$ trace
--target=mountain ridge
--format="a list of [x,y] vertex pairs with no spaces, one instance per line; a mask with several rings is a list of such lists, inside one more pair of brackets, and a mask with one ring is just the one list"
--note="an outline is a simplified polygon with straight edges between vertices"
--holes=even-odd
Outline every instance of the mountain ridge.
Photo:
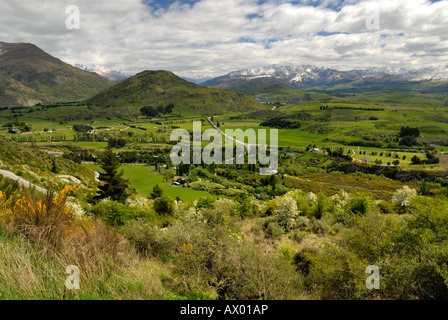
[[147,70],[126,79],[110,88],[96,95],[88,100],[88,104],[105,108],[109,107],[138,112],[141,107],[149,105],[158,108],[163,107],[170,104],[174,105],[174,113],[183,113],[188,112],[196,115],[211,114],[221,114],[228,111],[246,111],[262,109],[264,107],[254,100],[240,93],[215,89],[206,88],[187,81],[179,77],[170,71],[160,70],[155,71]]
[[[33,44],[27,43],[10,43],[0,42],[0,74],[3,76],[4,84],[9,84],[5,87],[1,86],[3,95],[0,99],[0,106],[31,106],[35,103],[48,103],[64,101],[72,101],[85,99],[111,86],[112,82],[96,74],[81,70],[70,65],[57,58],[52,56]],[[18,87],[17,83],[20,83],[25,96],[18,100],[16,95],[7,95],[7,88],[12,86]],[[11,79],[7,81],[4,79]]]

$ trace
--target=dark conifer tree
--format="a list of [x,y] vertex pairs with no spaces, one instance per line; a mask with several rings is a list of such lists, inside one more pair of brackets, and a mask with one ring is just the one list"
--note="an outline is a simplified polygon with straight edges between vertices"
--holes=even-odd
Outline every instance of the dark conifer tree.
[[162,196],[163,195],[163,191],[157,183],[153,188],[153,190],[151,194],[152,199],[155,199]]
[[127,180],[123,178],[123,169],[119,173],[117,169],[121,166],[120,161],[116,157],[113,151],[111,146],[108,146],[104,155],[101,162],[101,167],[105,173],[100,173],[99,178],[100,182],[98,195],[96,197],[97,199],[101,199],[110,197],[110,199],[115,201],[124,202],[129,195],[127,191],[129,184]]

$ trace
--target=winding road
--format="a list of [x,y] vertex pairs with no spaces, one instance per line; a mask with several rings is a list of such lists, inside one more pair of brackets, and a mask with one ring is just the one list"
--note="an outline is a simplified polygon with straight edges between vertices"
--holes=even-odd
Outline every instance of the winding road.
[[38,191],[41,192],[45,193],[48,191],[47,190],[41,187],[37,186],[26,180],[9,171],[5,170],[0,170],[0,175],[16,181],[20,184],[19,185],[23,186],[27,188],[33,188]]
[[[18,176],[12,172],[10,171],[4,170],[0,170],[0,175],[4,176],[5,177],[16,181],[22,186],[26,188],[33,188],[38,191],[43,193],[47,193],[47,189],[43,188],[32,183]],[[68,175],[60,175],[56,176],[59,178],[63,181],[68,183],[72,182],[77,184],[81,184],[81,181],[75,177]]]

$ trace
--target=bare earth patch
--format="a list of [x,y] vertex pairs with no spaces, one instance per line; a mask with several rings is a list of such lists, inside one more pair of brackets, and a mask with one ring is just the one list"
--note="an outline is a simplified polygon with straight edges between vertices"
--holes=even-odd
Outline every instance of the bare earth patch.
[[440,163],[439,163],[441,167],[448,171],[448,156],[444,155],[439,155]]

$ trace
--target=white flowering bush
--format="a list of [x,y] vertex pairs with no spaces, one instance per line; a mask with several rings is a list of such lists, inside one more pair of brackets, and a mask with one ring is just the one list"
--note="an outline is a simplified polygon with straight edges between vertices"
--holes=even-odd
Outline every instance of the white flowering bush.
[[206,223],[207,221],[205,217],[203,216],[202,212],[195,207],[191,206],[192,207],[184,208],[182,209],[183,215],[183,219],[186,221],[198,222],[202,223]]
[[235,206],[234,202],[230,199],[226,199],[228,198],[224,199],[217,199],[214,203],[214,208],[215,212],[222,215],[226,215],[228,216],[232,214]]
[[305,193],[301,190],[297,189],[294,189],[289,191],[284,195],[287,196],[294,198],[300,197]]
[[310,191],[307,195],[307,199],[310,203],[315,204],[317,202],[318,198],[318,197],[315,193],[311,192]]
[[98,202],[103,205],[107,205],[112,201],[110,197],[105,197],[107,198],[103,198]]
[[71,197],[68,197],[66,201],[66,206],[72,209],[72,216],[76,218],[82,218],[85,214],[85,212],[83,208],[80,204],[75,198]]
[[335,195],[331,197],[332,202],[333,200],[334,207],[334,211],[337,213],[343,213],[344,211],[345,206],[349,203],[350,199],[351,198],[349,193],[342,189]]
[[406,186],[405,186],[397,190],[396,191],[392,198],[392,203],[397,206],[403,208],[407,207],[412,199],[416,194],[416,190]]
[[184,206],[184,202],[180,200],[175,200],[174,202],[175,212],[176,214],[181,213]]
[[277,218],[278,224],[288,230],[295,226],[295,219],[299,212],[297,208],[297,204],[294,198],[287,196],[282,197],[280,200],[277,208],[274,212],[274,214]]
[[151,200],[145,197],[140,195],[137,195],[126,199],[126,204],[131,207],[137,207],[145,209],[151,209],[153,204],[153,200]]

